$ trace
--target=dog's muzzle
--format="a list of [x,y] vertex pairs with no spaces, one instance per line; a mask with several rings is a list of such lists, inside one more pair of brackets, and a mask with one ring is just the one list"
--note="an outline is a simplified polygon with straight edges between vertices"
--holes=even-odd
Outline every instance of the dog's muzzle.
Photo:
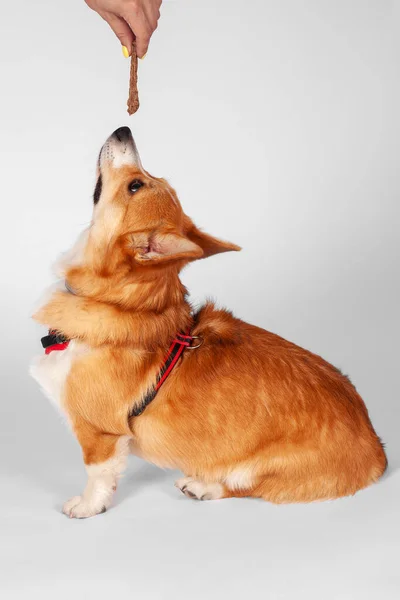
[[103,146],[99,156],[99,165],[100,169],[106,164],[116,168],[126,165],[136,166],[142,169],[140,158],[137,148],[130,129],[127,127],[120,127],[109,137]]

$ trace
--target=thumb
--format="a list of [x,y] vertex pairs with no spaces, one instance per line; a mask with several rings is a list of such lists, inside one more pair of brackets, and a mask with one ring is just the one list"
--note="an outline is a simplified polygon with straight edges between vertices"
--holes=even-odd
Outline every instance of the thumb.
[[101,15],[103,18],[109,25],[119,40],[121,44],[127,48],[129,55],[131,54],[131,50],[134,39],[134,35],[131,29],[125,20],[111,13],[106,12]]

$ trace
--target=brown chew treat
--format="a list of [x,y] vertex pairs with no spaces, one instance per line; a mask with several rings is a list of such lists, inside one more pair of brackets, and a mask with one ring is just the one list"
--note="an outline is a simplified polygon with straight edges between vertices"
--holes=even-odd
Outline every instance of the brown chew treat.
[[129,95],[127,104],[128,106],[128,110],[129,116],[133,114],[138,110],[139,106],[139,101],[137,85],[137,76],[138,62],[136,50],[136,41],[134,40],[132,45],[131,58],[130,76],[129,89]]

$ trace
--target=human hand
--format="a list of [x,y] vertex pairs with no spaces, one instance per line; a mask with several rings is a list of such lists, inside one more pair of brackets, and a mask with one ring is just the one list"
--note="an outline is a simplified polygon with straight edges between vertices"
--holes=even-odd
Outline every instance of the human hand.
[[129,57],[134,39],[136,36],[136,50],[139,58],[143,58],[147,51],[150,39],[156,28],[160,13],[159,9],[163,0],[85,0],[86,4],[93,10],[99,14],[110,26],[122,44],[124,56]]

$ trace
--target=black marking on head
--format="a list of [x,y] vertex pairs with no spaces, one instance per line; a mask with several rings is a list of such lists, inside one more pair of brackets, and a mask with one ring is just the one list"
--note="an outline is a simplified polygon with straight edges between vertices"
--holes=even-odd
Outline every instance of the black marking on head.
[[98,202],[100,198],[102,190],[102,178],[101,174],[100,174],[97,181],[94,192],[93,197],[93,203],[96,205]]

